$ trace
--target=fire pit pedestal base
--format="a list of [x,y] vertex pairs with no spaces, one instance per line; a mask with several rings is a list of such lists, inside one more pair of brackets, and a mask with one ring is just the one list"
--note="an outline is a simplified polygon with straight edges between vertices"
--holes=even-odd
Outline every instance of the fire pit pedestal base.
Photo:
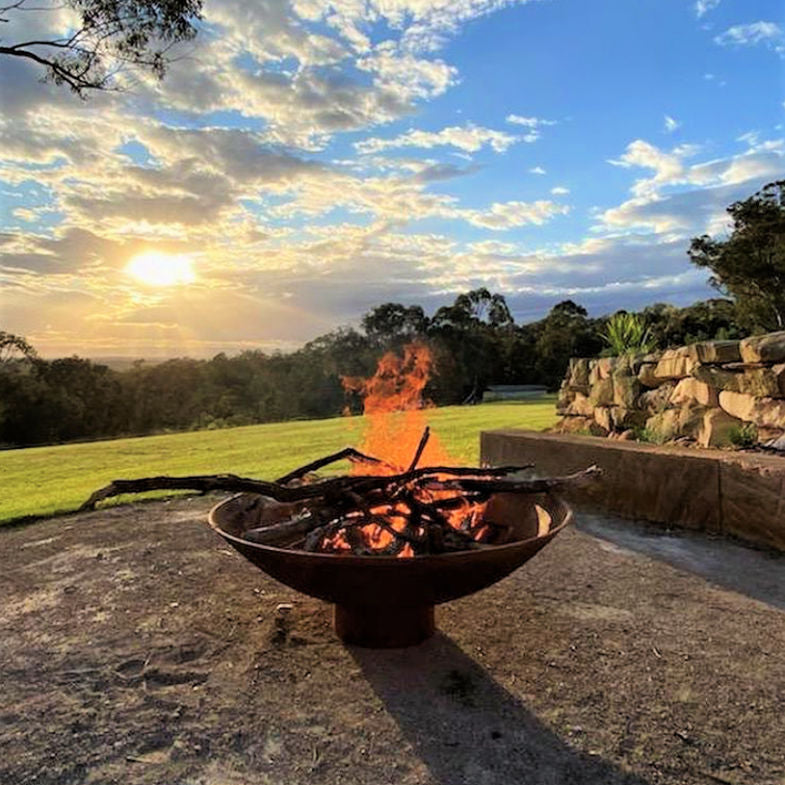
[[433,635],[435,631],[434,605],[410,607],[349,606],[341,605],[334,605],[334,629],[339,638],[346,643],[371,648],[399,648],[417,645]]

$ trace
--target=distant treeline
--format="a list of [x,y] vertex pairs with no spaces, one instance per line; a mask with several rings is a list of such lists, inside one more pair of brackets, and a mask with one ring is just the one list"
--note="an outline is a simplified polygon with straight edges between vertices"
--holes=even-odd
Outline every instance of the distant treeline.
[[[388,303],[375,308],[363,317],[360,330],[343,328],[320,337],[289,355],[247,351],[231,358],[221,353],[209,360],[181,358],[155,364],[141,362],[122,372],[78,357],[42,361],[21,338],[0,331],[0,446],[11,447],[178,430],[224,427],[283,420],[327,417],[340,414],[347,405],[358,411],[361,402],[347,398],[339,377],[371,375],[381,354],[417,339],[430,345],[435,361],[435,373],[425,392],[437,406],[476,401],[488,384],[543,384],[555,390],[571,356],[592,356],[604,352],[607,317],[590,319],[585,309],[569,300],[559,303],[541,321],[516,325],[502,296],[480,289],[458,296],[453,304],[428,317],[421,307]],[[682,309],[659,303],[640,312],[659,349],[714,338],[736,338],[745,336],[732,301],[714,298]]]

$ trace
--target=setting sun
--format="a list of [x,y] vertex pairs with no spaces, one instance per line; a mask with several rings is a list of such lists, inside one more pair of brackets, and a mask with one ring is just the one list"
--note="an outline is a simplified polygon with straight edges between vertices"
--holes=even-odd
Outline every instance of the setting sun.
[[196,278],[190,257],[186,255],[152,251],[148,251],[137,255],[128,262],[125,269],[127,273],[143,283],[153,286],[169,286],[192,283]]

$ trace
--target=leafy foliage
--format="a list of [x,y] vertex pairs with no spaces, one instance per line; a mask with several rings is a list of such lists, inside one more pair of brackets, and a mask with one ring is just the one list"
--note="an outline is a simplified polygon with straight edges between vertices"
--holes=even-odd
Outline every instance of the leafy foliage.
[[740,449],[752,447],[756,445],[758,440],[757,426],[753,423],[746,423],[731,428],[728,433],[728,440],[733,446]]
[[9,363],[15,360],[21,359],[32,360],[36,355],[35,350],[24,338],[5,331],[0,331],[0,364]]
[[613,315],[608,321],[606,329],[601,336],[607,343],[612,354],[618,356],[634,352],[647,353],[656,348],[656,340],[647,326],[644,318],[637,314],[622,311]]
[[421,306],[406,306],[395,303],[386,303],[374,308],[362,318],[362,326],[367,336],[381,344],[390,345],[409,342],[426,333],[428,321]]
[[726,240],[718,240],[705,235],[693,238],[688,254],[692,262],[711,271],[710,281],[717,289],[734,297],[742,323],[750,329],[762,332],[785,329],[785,179],[768,184],[747,199],[733,203],[726,209],[732,220],[732,232]]
[[724,340],[740,339],[749,333],[739,322],[736,304],[732,300],[718,298],[699,302],[684,308],[678,308],[672,305],[659,303],[644,308],[641,314],[650,330],[656,347],[661,348],[680,346],[713,339]]
[[565,300],[555,305],[542,321],[524,327],[532,332],[534,339],[534,359],[533,376],[536,383],[543,383],[554,390],[560,383],[564,375],[569,358],[573,356],[593,356],[600,352],[602,345],[600,333],[604,321],[589,319],[586,309],[570,300]]
[[656,429],[648,427],[633,429],[635,438],[638,441],[658,445],[664,444],[668,440],[666,435]]
[[[200,18],[201,0],[65,0],[62,6],[52,6],[52,10],[64,7],[74,11],[80,23],[63,37],[24,41],[0,47],[0,54],[28,59],[43,67],[45,76],[56,84],[65,84],[82,97],[88,89],[110,89],[117,73],[125,67],[141,68],[160,78],[164,75],[173,44],[194,38],[197,31],[195,23]],[[0,8],[0,21],[8,21],[9,16],[27,11],[45,11],[49,9],[28,5],[26,0],[17,0]]]

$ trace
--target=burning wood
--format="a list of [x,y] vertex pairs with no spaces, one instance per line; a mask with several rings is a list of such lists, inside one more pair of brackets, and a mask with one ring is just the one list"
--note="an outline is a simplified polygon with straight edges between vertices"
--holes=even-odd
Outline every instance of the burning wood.
[[[122,494],[161,490],[224,491],[259,494],[259,504],[274,505],[272,521],[243,533],[244,539],[258,544],[279,545],[284,543],[307,551],[337,554],[411,556],[453,552],[487,547],[504,540],[509,528],[498,525],[484,515],[492,493],[532,494],[543,493],[587,482],[600,473],[596,467],[565,477],[523,480],[519,473],[531,466],[484,468],[439,466],[417,467],[431,432],[426,427],[408,469],[400,472],[384,461],[349,448],[307,464],[271,482],[225,474],[182,477],[163,476],[115,481],[93,493],[80,509],[94,509],[98,502]],[[385,468],[392,473],[351,475],[315,481],[311,472],[343,458],[373,469]]]

